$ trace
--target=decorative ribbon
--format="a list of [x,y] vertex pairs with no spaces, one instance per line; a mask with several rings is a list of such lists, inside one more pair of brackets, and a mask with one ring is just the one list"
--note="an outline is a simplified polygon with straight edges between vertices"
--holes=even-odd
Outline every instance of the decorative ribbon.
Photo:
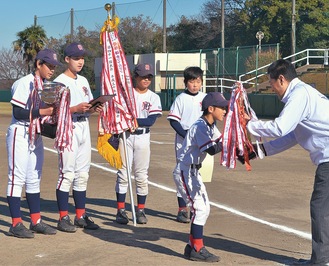
[[231,95],[228,111],[226,117],[224,124],[223,139],[223,149],[221,159],[221,164],[229,168],[235,168],[236,164],[236,155],[244,156],[246,169],[249,171],[251,170],[251,166],[249,160],[249,153],[254,151],[252,144],[248,137],[248,133],[246,127],[246,122],[244,117],[244,113],[246,113],[252,118],[257,118],[255,113],[251,107],[248,99],[247,94],[241,83],[236,83],[233,88]]
[[[72,147],[73,125],[72,118],[70,110],[70,90],[66,88],[62,88],[56,92],[58,95],[57,100],[53,103],[54,109],[53,115],[49,116],[45,116],[41,118],[41,124],[46,123],[57,124],[56,136],[54,146],[54,148],[61,152],[66,148],[71,149]],[[34,105],[38,108],[41,100],[38,91],[43,89],[42,85],[43,83],[39,76],[36,75],[35,81],[35,87],[32,93],[32,97],[36,98],[35,94],[38,95],[36,99],[32,100],[32,104],[35,101],[37,105]],[[34,143],[35,132],[40,133],[41,131],[40,123],[40,119],[37,118],[32,121],[36,124],[36,126],[32,126],[31,137],[34,141],[30,143]],[[30,115],[30,121],[31,119],[31,113]],[[29,126],[31,127],[32,122]],[[36,132],[35,128],[38,130]]]
[[41,132],[40,121],[38,118],[32,118],[32,110],[35,109],[39,109],[41,102],[41,100],[39,96],[39,92],[42,88],[43,81],[42,80],[39,75],[34,75],[34,87],[30,95],[31,105],[30,113],[29,138],[29,148],[32,152],[35,148],[35,140],[36,134]]
[[101,94],[105,95],[110,94],[116,94],[111,101],[105,103],[103,110],[100,115],[100,132],[104,133],[117,134],[121,133],[124,131],[129,130],[133,131],[137,127],[136,112],[136,106],[134,97],[132,79],[131,81],[130,73],[124,52],[121,45],[117,31],[109,31],[102,32],[102,37],[104,54],[103,59],[103,65],[101,79]]
[[60,96],[60,100],[56,109],[57,109],[57,128],[55,141],[54,148],[56,148],[59,152],[63,152],[65,148],[71,150],[72,148],[73,127],[73,123],[71,114],[70,109],[70,93],[69,89],[65,88],[61,93]]
[[101,43],[103,46],[103,64],[101,76],[101,95],[115,95],[111,101],[105,103],[102,111],[100,114],[98,123],[99,133],[97,145],[98,152],[109,162],[109,164],[118,169],[122,167],[122,162],[119,150],[115,150],[108,141],[113,134],[119,134],[127,130],[134,131],[137,127],[137,117],[136,106],[134,96],[133,86],[128,66],[124,52],[121,45],[117,30],[119,20],[116,16],[114,21],[110,20],[110,18],[105,22],[101,32]]

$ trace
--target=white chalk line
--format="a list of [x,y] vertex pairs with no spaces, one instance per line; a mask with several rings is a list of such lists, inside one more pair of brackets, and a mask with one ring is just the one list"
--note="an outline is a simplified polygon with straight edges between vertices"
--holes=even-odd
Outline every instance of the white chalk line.
[[[309,240],[311,240],[311,234],[291,228],[286,226],[273,223],[264,220],[250,215],[242,212],[230,207],[217,203],[210,201],[210,205],[217,208],[224,210],[238,216],[240,216],[252,221],[259,223],[284,232],[290,233],[302,238]],[[176,193],[176,190],[163,185],[148,181],[150,185],[168,192]],[[96,163],[91,163],[91,166],[109,172],[116,174],[117,170],[106,167]],[[44,149],[51,152],[56,153],[58,152],[56,150],[45,147]],[[97,149],[93,148],[91,150],[97,152]]]

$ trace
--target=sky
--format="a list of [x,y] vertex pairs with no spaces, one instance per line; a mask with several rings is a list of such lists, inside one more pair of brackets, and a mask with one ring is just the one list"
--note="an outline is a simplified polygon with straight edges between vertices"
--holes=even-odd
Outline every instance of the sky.
[[[163,18],[163,0],[122,0],[118,1],[82,0],[58,0],[54,1],[36,0],[26,1],[28,0],[0,0],[0,49],[4,48],[6,49],[11,48],[12,42],[17,39],[16,33],[34,25],[35,15],[37,18],[37,24],[43,26],[48,37],[58,38],[70,33],[70,10],[73,9],[74,13],[74,29],[79,25],[84,25],[86,29],[93,30],[102,26],[107,17],[107,12],[104,8],[105,4],[115,2],[116,6],[116,13],[120,18],[136,16],[140,14],[147,16],[154,22],[162,26]],[[167,26],[177,23],[182,15],[189,17],[197,16],[201,11],[202,5],[209,0],[166,0],[166,12],[167,16],[166,21]]]

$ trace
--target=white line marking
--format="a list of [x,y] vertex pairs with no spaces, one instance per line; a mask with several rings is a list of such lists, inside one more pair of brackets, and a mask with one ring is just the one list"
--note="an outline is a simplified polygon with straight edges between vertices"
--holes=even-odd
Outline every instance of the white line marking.
[[[223,205],[210,201],[210,205],[211,205],[215,207],[245,218],[249,220],[263,224],[278,230],[296,235],[299,237],[309,240],[311,240],[311,234],[291,228],[287,227],[287,226],[275,224],[258,218],[247,214],[230,207]],[[149,184],[160,189],[164,190],[169,192],[176,193],[176,189],[174,189],[149,181]],[[117,171],[108,167],[103,166],[99,164],[93,163],[91,163],[91,166],[98,168],[102,170],[116,174]],[[50,149],[46,147],[43,148],[46,150],[55,153],[57,153],[57,151],[53,149]],[[97,153],[97,149],[93,148],[92,147],[92,151],[96,151]],[[132,175],[132,179],[134,178]]]

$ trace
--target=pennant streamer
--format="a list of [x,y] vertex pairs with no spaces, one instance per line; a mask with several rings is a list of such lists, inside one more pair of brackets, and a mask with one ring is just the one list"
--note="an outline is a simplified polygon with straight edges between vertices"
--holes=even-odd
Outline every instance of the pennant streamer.
[[232,91],[229,106],[224,125],[223,140],[223,149],[221,159],[221,164],[229,168],[235,168],[236,164],[236,160],[237,154],[244,157],[246,169],[249,171],[251,170],[251,166],[249,160],[249,153],[254,151],[252,144],[248,137],[248,133],[246,127],[246,122],[244,117],[244,113],[247,113],[251,119],[253,118],[257,119],[256,115],[250,105],[246,92],[241,83],[236,83]]
[[120,42],[117,29],[119,21],[118,17],[114,17],[113,21],[109,17],[105,22],[100,35],[101,44],[103,45],[103,64],[101,76],[101,94],[104,95],[114,94],[115,96],[109,101],[104,104],[103,110],[99,117],[99,124],[98,151],[112,166],[117,167],[122,165],[119,150],[115,150],[108,142],[109,137],[113,134],[119,134],[125,131],[133,131],[137,128],[136,111],[136,106],[133,91],[133,85],[125,55]]

